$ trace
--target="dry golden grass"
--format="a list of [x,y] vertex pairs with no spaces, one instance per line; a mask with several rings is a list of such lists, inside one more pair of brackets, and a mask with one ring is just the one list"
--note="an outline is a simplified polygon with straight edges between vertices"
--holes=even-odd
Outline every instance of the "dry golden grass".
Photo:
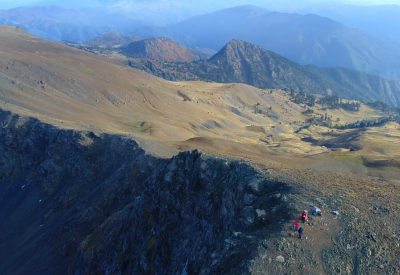
[[[263,90],[242,84],[224,84],[197,82],[170,82],[123,65],[119,60],[95,55],[54,42],[49,42],[33,36],[16,27],[0,26],[0,108],[24,115],[35,117],[45,122],[65,128],[80,129],[129,135],[136,140],[150,153],[161,156],[170,156],[180,150],[199,149],[212,154],[229,156],[259,162],[267,161],[287,164],[317,167],[330,162],[330,170],[348,161],[334,157],[336,153],[322,145],[323,141],[338,140],[340,135],[350,137],[363,149],[350,154],[360,156],[366,155],[379,156],[380,159],[400,157],[398,124],[393,123],[381,128],[372,128],[364,132],[332,130],[324,127],[314,126],[301,130],[309,116],[301,114],[307,108],[290,102],[288,95],[279,90]],[[328,114],[334,122],[338,117],[341,123],[352,122],[365,118],[378,118],[380,113],[364,105],[359,112],[349,112],[342,110],[332,110],[322,111],[320,106],[315,106],[314,111],[318,114]],[[302,140],[311,137],[322,142],[317,145]],[[364,167],[362,163],[355,163],[355,167]],[[337,147],[336,151],[349,151]]]

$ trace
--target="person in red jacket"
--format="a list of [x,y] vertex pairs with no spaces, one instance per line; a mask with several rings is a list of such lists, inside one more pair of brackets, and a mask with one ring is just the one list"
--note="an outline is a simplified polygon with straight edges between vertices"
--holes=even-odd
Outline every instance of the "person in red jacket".
[[299,226],[299,222],[297,220],[295,223],[294,233],[295,232],[298,230]]
[[307,218],[307,210],[304,210],[302,214],[302,219],[304,224]]

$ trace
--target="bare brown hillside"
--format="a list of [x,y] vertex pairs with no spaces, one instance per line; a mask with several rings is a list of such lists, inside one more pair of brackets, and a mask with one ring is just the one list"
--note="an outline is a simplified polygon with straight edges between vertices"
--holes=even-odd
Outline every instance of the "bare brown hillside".
[[135,58],[145,58],[152,59],[164,62],[190,62],[204,58],[207,55],[199,51],[195,51],[180,44],[168,38],[153,38],[151,39],[147,39],[130,43],[126,46],[122,47],[122,50],[128,55]]

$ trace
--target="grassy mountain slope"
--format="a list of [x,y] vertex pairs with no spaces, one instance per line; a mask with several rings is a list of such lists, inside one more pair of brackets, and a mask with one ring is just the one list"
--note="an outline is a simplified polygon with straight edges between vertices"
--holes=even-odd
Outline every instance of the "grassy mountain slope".
[[[221,24],[218,12],[192,18],[170,26],[172,30],[185,34],[196,40],[196,45],[200,47],[206,47],[216,50],[222,47],[232,39],[238,39],[250,42],[269,50],[273,51],[300,64],[312,64],[324,67],[334,67],[339,66],[351,68],[393,79],[400,79],[399,61],[400,57],[400,47],[398,43],[378,39],[356,29],[351,28],[328,18],[310,14],[306,15],[273,12],[251,17],[244,17],[239,20],[229,17]],[[226,10],[223,13],[236,13],[236,9]],[[246,6],[241,8],[246,11]]]
[[139,41],[133,42],[121,48],[126,54],[135,58],[147,58],[157,60],[163,62],[165,61],[170,62],[189,62],[201,59],[204,59],[208,57],[205,53],[185,47],[178,43],[170,39],[166,38],[154,38],[152,39],[147,39]]
[[301,66],[279,55],[247,42],[237,40],[233,40],[207,61],[202,61],[186,64],[160,63],[136,60],[131,60],[130,65],[169,80],[195,80],[212,81],[222,83],[244,83],[265,89],[272,88],[290,89],[321,94],[333,94],[344,98],[371,101],[382,100],[395,107],[400,106],[400,83],[398,82],[346,68],[321,68],[314,66]]
[[[3,27],[0,29],[6,39],[0,40],[1,57],[0,62],[1,89],[0,98],[0,108],[39,118],[46,122],[76,129],[96,129],[107,132],[130,134],[143,141],[143,146],[149,145],[147,149],[161,152],[170,150],[168,144],[172,146],[190,146],[194,145],[214,147],[207,140],[219,140],[215,143],[222,150],[230,147],[222,143],[241,144],[237,150],[242,147],[256,155],[267,150],[273,150],[303,153],[321,152],[327,150],[320,146],[312,146],[306,141],[302,141],[303,135],[295,136],[288,140],[281,140],[280,135],[290,135],[307,125],[308,115],[303,114],[306,107],[290,103],[290,99],[281,91],[271,93],[243,84],[223,84],[199,82],[170,82],[120,64],[120,60],[116,60],[92,54],[56,43],[42,40],[14,27]],[[351,123],[365,118],[375,119],[382,115],[366,107],[360,113],[328,111],[333,120],[340,118],[341,123]],[[265,133],[277,134],[275,142],[271,140],[269,145],[259,142],[260,138],[265,138]],[[282,142],[278,150],[274,144]],[[251,130],[251,125],[256,125],[256,131]],[[315,109],[316,114],[322,110]],[[217,67],[211,63],[210,67]]]
[[[9,39],[0,39],[0,75],[1,79],[0,108],[39,118],[45,122],[74,129],[89,129],[106,132],[129,134],[144,142],[141,145],[162,155],[164,151],[168,152],[168,147],[175,148],[175,142],[184,142],[193,139],[190,144],[203,144],[203,140],[228,140],[234,144],[239,141],[249,151],[260,152],[266,149],[251,149],[263,145],[257,143],[260,133],[249,131],[246,127],[254,123],[277,124],[277,117],[281,117],[280,122],[293,119],[285,114],[284,107],[277,103],[284,100],[273,95],[262,95],[263,91],[247,85],[228,85],[202,82],[184,83],[169,82],[126,66],[121,66],[120,61],[92,54],[56,43],[43,40],[28,34],[21,29],[1,26],[0,30],[3,36]],[[263,107],[267,113],[267,106],[271,106],[274,111],[269,111],[273,117],[266,117],[254,113],[254,106],[257,102],[267,104]],[[296,119],[308,118],[301,113],[302,109],[295,109]],[[245,145],[249,140],[253,140],[249,145]],[[276,98],[277,104],[272,102]]]

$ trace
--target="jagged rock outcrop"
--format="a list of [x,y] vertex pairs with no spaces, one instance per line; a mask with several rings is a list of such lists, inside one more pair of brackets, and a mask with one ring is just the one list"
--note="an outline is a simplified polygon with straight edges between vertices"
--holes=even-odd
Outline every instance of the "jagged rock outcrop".
[[[159,159],[145,154],[136,143],[126,137],[59,129],[36,120],[22,117],[6,112],[0,112],[0,197],[1,203],[0,270],[1,274],[224,274],[242,274],[259,242],[257,238],[246,239],[246,235],[263,230],[271,230],[277,226],[280,219],[288,216],[293,205],[277,200],[275,194],[289,191],[286,185],[266,180],[252,168],[244,163],[203,156],[197,151],[182,153],[171,159]],[[261,209],[267,211],[268,215],[258,215]]]

